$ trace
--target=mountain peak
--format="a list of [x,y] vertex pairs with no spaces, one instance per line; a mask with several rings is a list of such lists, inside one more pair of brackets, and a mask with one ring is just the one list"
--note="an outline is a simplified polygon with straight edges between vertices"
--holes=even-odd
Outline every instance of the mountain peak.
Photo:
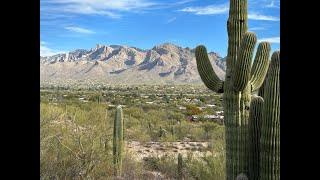
[[[168,82],[177,83],[200,83],[201,80],[197,70],[195,55],[190,48],[183,48],[174,44],[166,42],[155,46],[151,49],[144,50],[134,47],[118,45],[105,45],[97,44],[96,47],[90,50],[78,49],[65,54],[60,54],[47,57],[40,57],[41,79],[46,80],[55,81],[58,79],[75,79],[79,80],[86,79],[91,79],[95,80],[99,79],[104,82],[117,83],[121,82],[122,83],[164,83]],[[212,52],[207,54],[213,66],[213,68],[221,79],[223,79],[225,72],[224,64],[216,53]]]

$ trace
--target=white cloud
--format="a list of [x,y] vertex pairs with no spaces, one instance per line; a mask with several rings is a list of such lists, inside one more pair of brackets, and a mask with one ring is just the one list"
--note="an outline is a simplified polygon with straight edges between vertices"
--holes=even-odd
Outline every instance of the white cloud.
[[[229,11],[229,7],[228,4],[224,4],[220,5],[211,5],[203,7],[188,7],[178,10],[184,12],[192,13],[196,15],[210,15],[221,14],[225,14]],[[257,13],[249,13],[248,15],[248,19],[252,20],[271,21],[278,21],[281,20],[277,17],[259,14]]]
[[43,41],[41,41],[40,44],[40,56],[50,56],[61,53],[65,53],[62,51],[60,51],[52,49],[48,47],[47,48],[47,43]]
[[267,28],[261,27],[252,27],[254,28],[249,28],[249,31],[256,31],[265,30]]
[[73,26],[68,26],[70,27],[66,27],[64,28],[70,31],[84,34],[91,34],[96,33],[94,31],[87,29],[79,27]]
[[269,3],[271,4],[269,4],[264,7],[271,8],[280,8],[278,4],[280,3],[278,1],[276,5],[276,1],[273,0]]
[[165,2],[158,3],[154,3],[154,5],[147,8],[149,10],[155,10],[164,9],[173,8],[186,4],[197,0],[180,0],[182,1],[169,2],[165,3]]
[[168,19],[166,23],[168,24],[176,20],[178,18],[174,17],[169,19]]
[[78,14],[86,14],[105,15],[112,18],[119,18],[122,16],[117,12],[121,11],[125,11],[136,12],[152,6],[157,5],[157,3],[152,2],[148,0],[53,0],[49,2],[56,4],[54,5],[51,4],[50,9],[53,10]]
[[104,15],[109,17],[112,18],[116,19],[121,17],[121,15],[120,14],[105,10],[99,9],[94,8],[89,6],[75,5],[68,5],[63,8],[62,11],[72,13],[78,14],[93,15]]
[[179,11],[192,13],[198,15],[207,15],[222,14],[227,13],[229,8],[227,3],[222,5],[213,5],[202,7],[187,7],[180,10]]
[[258,43],[262,42],[266,42],[264,41],[271,43],[280,44],[280,37],[272,37],[268,38],[263,38],[258,40]]
[[277,17],[264,15],[255,13],[250,13],[252,14],[248,14],[248,19],[255,20],[270,21],[279,21],[281,20]]
[[196,0],[184,0],[180,1],[173,3],[176,5],[180,5],[184,4],[195,1]]

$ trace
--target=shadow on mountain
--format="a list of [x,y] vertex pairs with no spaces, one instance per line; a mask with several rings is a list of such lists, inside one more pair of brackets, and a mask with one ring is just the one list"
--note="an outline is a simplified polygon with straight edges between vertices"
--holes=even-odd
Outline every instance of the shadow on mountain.
[[55,72],[51,74],[50,73],[49,77],[55,76],[54,75],[58,72]]
[[148,62],[145,62],[139,65],[140,67],[137,69],[140,70],[150,70],[157,65],[156,64],[155,62],[150,62],[152,63]]
[[168,76],[173,72],[171,71],[167,72],[159,73],[159,76],[164,77]]
[[91,71],[95,66],[99,64],[96,60],[95,63],[84,73],[87,73]]
[[118,70],[111,72],[108,73],[112,74],[120,74],[120,73],[125,71],[127,69],[120,69],[122,70]]
[[133,60],[128,60],[124,62],[126,65],[130,66],[135,64],[135,61]]

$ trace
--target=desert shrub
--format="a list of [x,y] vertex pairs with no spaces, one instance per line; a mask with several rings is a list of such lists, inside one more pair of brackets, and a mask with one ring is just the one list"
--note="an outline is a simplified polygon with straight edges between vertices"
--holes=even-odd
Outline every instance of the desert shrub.
[[61,105],[53,105],[40,103],[40,123],[41,127],[40,132],[40,160],[41,164],[40,169],[40,175],[41,179],[76,179],[83,178],[88,179],[106,177],[110,177],[112,174],[112,157],[110,145],[111,136],[107,134],[105,130],[107,125],[104,115],[104,108],[95,106],[88,111],[84,111],[78,108]]
[[190,132],[191,128],[192,128],[192,124],[188,123],[190,122],[185,121],[181,121],[177,126],[176,124],[176,135],[178,140],[183,140],[183,138],[187,137]]
[[194,141],[201,141],[203,139],[205,132],[201,127],[192,127],[189,132],[190,138]]
[[197,115],[201,113],[201,111],[197,106],[193,105],[188,105],[186,106],[187,114],[188,115]]
[[161,157],[149,157],[144,159],[144,166],[146,170],[153,171],[158,171],[162,173],[167,177],[170,178],[170,177],[173,178],[176,176],[177,166],[176,162],[176,158],[172,156],[163,156]]
[[132,155],[127,152],[123,160],[123,175],[124,179],[132,180],[135,179],[143,179],[143,172],[144,174],[143,164],[134,160],[132,157],[134,156]]
[[[112,161],[112,131],[114,115],[114,107],[108,107],[108,104],[98,103],[95,99],[100,92],[87,91],[58,91],[47,91],[41,92],[40,113],[40,179],[112,179],[113,170]],[[132,140],[141,142],[156,141],[162,141],[166,142],[183,140],[187,137],[194,141],[210,141],[210,148],[204,149],[210,151],[214,154],[203,158],[198,158],[190,156],[184,158],[186,174],[186,179],[224,179],[224,152],[224,132],[224,126],[211,122],[190,122],[185,119],[185,111],[178,110],[177,105],[185,106],[186,104],[171,101],[164,106],[156,104],[150,105],[139,105],[135,104],[129,105],[123,108],[124,114],[124,124],[125,128],[124,135],[127,140]],[[176,179],[177,163],[176,156],[151,157],[148,161],[139,162],[133,159],[133,155],[125,155],[123,163],[124,179],[149,179],[155,171],[159,172],[167,178]],[[115,93],[105,92],[104,100],[108,102],[115,100],[119,102],[129,103],[130,95],[117,96]],[[159,138],[159,132],[160,127],[167,130],[166,136]],[[81,102],[78,97],[84,97],[90,102]],[[172,127],[174,127],[174,133],[170,132]],[[205,113],[209,114],[209,110],[201,113]],[[116,91],[122,92],[121,88]],[[190,107],[197,107],[193,105]]]
[[213,134],[214,135],[213,133],[215,130],[217,126],[218,125],[214,122],[207,122],[209,121],[201,123],[201,127],[204,131],[204,136],[203,138],[207,140],[212,138]]
[[205,180],[218,180],[225,179],[225,162],[224,157],[223,155],[219,156],[215,156],[211,155],[207,156],[200,159],[192,158],[191,160],[187,160],[185,163],[186,167],[186,175],[188,179]]

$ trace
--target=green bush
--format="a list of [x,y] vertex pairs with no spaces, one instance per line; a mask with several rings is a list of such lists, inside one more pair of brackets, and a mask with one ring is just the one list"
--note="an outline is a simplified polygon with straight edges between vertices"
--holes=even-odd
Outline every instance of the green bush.
[[[112,161],[112,133],[115,108],[101,102],[110,102],[113,100],[126,103],[130,103],[130,95],[119,97],[113,93],[103,92],[103,93],[84,90],[78,91],[51,91],[41,91],[40,114],[40,179],[112,179],[113,170]],[[211,146],[208,150],[214,153],[219,153],[224,152],[224,126],[211,122],[190,122],[186,120],[186,112],[178,109],[176,104],[171,101],[167,105],[161,106],[157,104],[151,105],[140,105],[136,104],[128,105],[123,108],[124,114],[124,125],[125,129],[124,134],[126,140],[143,142],[156,141],[166,142],[175,141],[182,141],[187,137],[194,141],[209,141]],[[127,179],[146,179],[146,173],[155,170],[160,172],[168,178],[177,179],[177,156],[166,156],[159,158],[153,157],[148,161],[139,162],[133,158],[133,154],[126,154],[123,163],[124,172],[123,176]],[[194,158],[196,157],[182,158],[185,165],[186,175],[187,179],[192,179],[207,178],[216,179],[223,178],[224,169],[224,160],[222,157],[223,153],[217,157],[208,156],[204,159]],[[163,137],[159,137],[159,132],[160,126],[167,130],[167,135]],[[101,96],[102,93],[103,99],[99,103],[95,98]],[[82,102],[78,97],[84,97],[89,102]],[[118,88],[119,93],[128,93]],[[216,170],[212,171],[213,166]],[[186,104],[180,104],[182,107]]]

